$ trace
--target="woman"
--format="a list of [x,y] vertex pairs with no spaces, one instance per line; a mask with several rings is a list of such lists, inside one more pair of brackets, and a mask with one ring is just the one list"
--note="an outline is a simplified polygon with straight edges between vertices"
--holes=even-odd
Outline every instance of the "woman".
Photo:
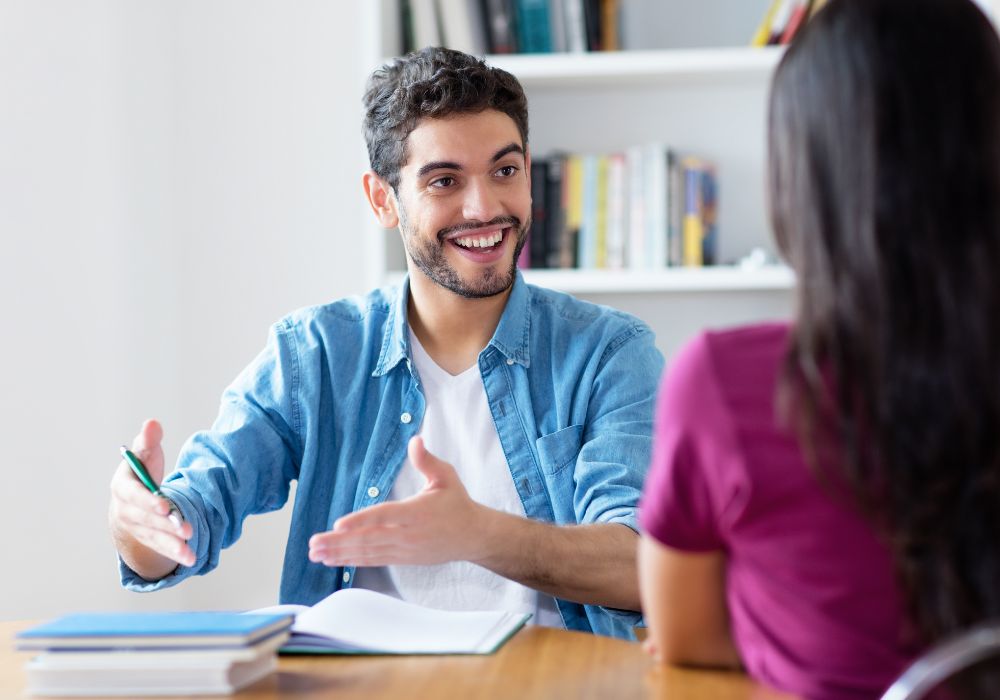
[[642,505],[641,585],[651,652],[665,662],[744,667],[757,680],[811,698],[877,697],[917,653],[943,636],[1000,613],[1000,178],[1000,44],[989,20],[968,0],[833,0],[804,28],[775,71],[770,107],[769,162],[771,212],[779,248],[798,275],[795,323],[762,325],[701,335],[680,352],[663,382],[657,424],[657,443]]

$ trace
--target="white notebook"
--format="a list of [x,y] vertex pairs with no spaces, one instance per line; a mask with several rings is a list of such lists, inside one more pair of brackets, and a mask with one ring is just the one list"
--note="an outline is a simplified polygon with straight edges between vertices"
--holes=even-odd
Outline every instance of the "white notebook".
[[364,589],[343,589],[332,594],[311,607],[300,605],[281,605],[250,611],[254,613],[290,613],[296,615],[290,638],[280,651],[288,653],[373,654],[491,654],[525,624],[531,615],[498,611],[445,611],[428,608]]

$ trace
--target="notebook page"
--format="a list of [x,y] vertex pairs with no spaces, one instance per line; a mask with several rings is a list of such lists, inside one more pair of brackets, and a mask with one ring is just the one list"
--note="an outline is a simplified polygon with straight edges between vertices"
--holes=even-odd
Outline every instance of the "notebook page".
[[367,590],[359,589],[345,589],[332,594],[298,616],[294,628],[295,632],[325,636],[336,640],[344,645],[364,650],[403,653],[468,653],[493,648],[484,646],[496,639],[497,626],[508,618],[508,613],[500,611],[474,612],[455,612],[430,609]]

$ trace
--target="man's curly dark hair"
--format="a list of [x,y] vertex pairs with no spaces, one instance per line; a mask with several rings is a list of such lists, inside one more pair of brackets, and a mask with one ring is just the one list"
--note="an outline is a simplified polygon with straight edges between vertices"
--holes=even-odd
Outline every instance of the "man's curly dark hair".
[[399,58],[375,71],[369,79],[364,98],[365,115],[363,125],[371,168],[394,189],[398,188],[400,171],[407,159],[406,145],[408,136],[423,118],[440,118],[455,114],[477,113],[489,109],[500,111],[512,118],[520,133],[523,148],[527,148],[528,134],[527,101],[521,85],[514,76],[503,70],[486,65],[482,60],[464,53],[442,47],[429,47]]

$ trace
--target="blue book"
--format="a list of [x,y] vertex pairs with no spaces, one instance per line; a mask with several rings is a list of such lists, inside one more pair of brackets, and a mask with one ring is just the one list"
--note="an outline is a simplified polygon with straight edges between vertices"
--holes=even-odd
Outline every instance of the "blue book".
[[132,613],[82,613],[68,615],[23,631],[16,635],[17,648],[23,650],[46,650],[179,649],[210,649],[247,647],[288,630],[294,618],[286,614],[248,614],[229,612],[190,612],[152,613],[136,612]]

